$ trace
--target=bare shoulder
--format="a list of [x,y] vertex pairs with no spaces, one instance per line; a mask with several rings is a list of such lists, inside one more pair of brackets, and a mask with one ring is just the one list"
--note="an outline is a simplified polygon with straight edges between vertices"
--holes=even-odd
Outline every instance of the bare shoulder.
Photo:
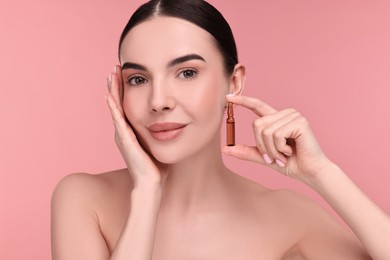
[[329,225],[333,227],[338,227],[342,228],[340,224],[318,203],[312,199],[298,192],[286,189],[271,189],[261,185],[256,182],[246,179],[240,176],[237,180],[238,191],[236,197],[240,197],[240,204],[246,203],[246,213],[256,216],[256,219],[262,219],[269,224],[273,224],[282,225],[287,228],[292,232],[303,232],[317,226],[320,221],[325,225]]
[[246,196],[250,200],[252,200],[255,205],[260,206],[265,204],[269,204],[273,205],[277,209],[292,210],[295,211],[298,207],[302,210],[315,212],[322,213],[326,213],[322,207],[317,203],[310,198],[300,193],[291,190],[285,189],[272,189],[264,186],[259,183],[246,178],[237,174],[236,175],[233,180],[236,184],[234,189],[232,189],[232,193],[236,190],[242,195]]
[[112,212],[118,207],[122,207],[127,201],[128,195],[131,191],[131,180],[126,170],[117,170],[115,171],[98,174],[75,173],[64,177],[56,186],[52,195],[51,210],[51,217],[52,247],[53,259],[107,259],[112,249],[112,244],[107,239],[103,225],[107,220],[107,212]]
[[363,247],[361,243],[350,230],[339,222],[325,209],[318,203],[312,199],[304,195],[294,191],[288,190],[276,190],[270,194],[280,207],[284,208],[284,214],[288,214],[287,222],[292,226],[299,235],[294,249],[309,259],[371,259]]
[[267,236],[273,236],[276,241],[269,247],[273,247],[275,251],[283,252],[283,259],[370,259],[359,241],[352,232],[340,223],[324,208],[317,202],[311,198],[298,192],[286,189],[280,189],[276,190],[267,188],[250,180],[243,180],[240,177],[236,179],[238,191],[236,197],[240,197],[240,204],[245,206],[239,210],[245,216],[245,221],[260,233],[267,234]]
[[106,185],[110,186],[115,185],[130,185],[131,181],[130,177],[126,169],[119,169],[112,171],[97,174],[81,173],[73,173],[66,176],[61,179],[56,188],[56,190],[64,187],[70,186],[75,188],[81,185],[86,185],[93,189],[98,187],[96,186],[100,186],[99,189]]
[[332,230],[337,233],[346,233],[346,229],[324,208],[320,204],[304,194],[291,190],[286,189],[270,190],[264,197],[264,199],[269,200],[276,207],[276,211],[285,216],[285,222],[290,226],[295,227],[295,231],[301,233],[303,237],[308,233],[318,231],[323,228],[328,230]]
[[127,173],[126,169],[122,169],[98,174],[76,173],[70,174],[61,179],[59,183],[57,184],[53,193],[53,199],[59,196],[65,196],[70,199],[73,197],[77,198],[77,200],[87,200],[92,199],[98,197],[107,195],[107,192],[111,191],[128,191],[132,188],[130,176]]
[[267,194],[268,198],[276,202],[278,206],[294,212],[299,215],[305,214],[306,215],[317,215],[315,214],[330,216],[326,210],[318,203],[312,199],[305,195],[295,191],[287,189],[278,189],[276,190],[270,190]]
[[66,211],[66,213],[78,211],[78,218],[93,217],[100,225],[104,219],[105,215],[113,209],[113,207],[123,207],[123,204],[129,199],[132,188],[131,178],[126,169],[117,170],[98,174],[75,173],[65,176],[57,185],[52,195],[52,212]]

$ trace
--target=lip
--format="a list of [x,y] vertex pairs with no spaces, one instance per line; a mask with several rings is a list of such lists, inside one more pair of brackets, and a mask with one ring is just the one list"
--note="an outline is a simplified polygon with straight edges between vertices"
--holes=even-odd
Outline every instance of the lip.
[[184,130],[184,129],[187,125],[185,124],[173,122],[165,122],[161,123],[157,123],[153,124],[148,127],[150,133],[153,138],[159,141],[164,141],[162,142],[170,141],[178,137]]

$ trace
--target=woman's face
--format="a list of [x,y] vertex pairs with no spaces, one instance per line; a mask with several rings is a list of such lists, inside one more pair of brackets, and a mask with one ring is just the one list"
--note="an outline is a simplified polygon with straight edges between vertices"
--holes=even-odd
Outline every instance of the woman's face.
[[130,31],[123,42],[120,53],[124,85],[123,107],[126,115],[142,144],[159,161],[165,163],[175,163],[219,143],[221,121],[225,105],[225,96],[229,90],[229,78],[225,73],[222,56],[216,46],[211,35],[199,27],[185,20],[169,17],[157,17],[139,24]]

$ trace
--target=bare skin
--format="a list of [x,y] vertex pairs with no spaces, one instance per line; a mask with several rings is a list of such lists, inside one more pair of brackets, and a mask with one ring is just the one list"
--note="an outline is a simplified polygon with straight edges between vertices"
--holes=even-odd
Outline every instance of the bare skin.
[[[327,212],[312,201],[294,192],[285,190],[273,191],[228,171],[224,175],[221,187],[184,208],[173,199],[162,201],[158,217],[153,252],[153,259],[368,259],[359,241],[348,231],[333,219]],[[71,193],[78,199],[86,200],[91,210],[77,216],[78,219],[87,219],[89,228],[85,231],[98,237],[101,243],[86,241],[86,234],[78,231],[85,228],[85,223],[71,219],[67,225],[68,214],[73,214],[75,206],[68,198],[57,198],[57,204],[62,204],[63,212],[69,212],[57,217],[57,221],[61,221],[62,225],[56,233],[68,231],[69,236],[56,243],[65,243],[69,240],[90,242],[90,251],[86,251],[84,257],[90,257],[91,250],[101,252],[93,259],[107,259],[114,250],[128,216],[132,182],[126,169],[97,175],[75,174],[64,179],[60,188],[73,189]],[[75,252],[57,250],[58,255],[53,259],[82,259],[81,255],[77,258]]]
[[[139,24],[126,36],[121,53],[121,66],[128,62],[141,64],[135,68],[115,67],[115,71],[109,75],[107,101],[113,118],[116,143],[127,165],[126,169],[96,175],[74,174],[63,179],[54,191],[52,203],[52,238],[53,260],[80,259],[135,259],[139,260],[160,259],[358,259],[390,259],[390,253],[387,247],[390,237],[390,218],[361,192],[340,168],[329,160],[322,151],[304,117],[293,109],[277,110],[258,99],[241,95],[245,79],[245,68],[239,63],[228,77],[224,74],[222,57],[207,33],[191,23],[176,18],[158,17]],[[245,179],[227,169],[223,163],[221,152],[233,157],[258,163],[306,184],[319,193],[339,214],[352,231],[345,229],[324,210],[311,200],[293,192],[284,190],[274,191]],[[253,124],[255,146],[221,147],[219,129],[226,102],[249,109],[257,116]],[[179,122],[184,124],[184,130],[177,138],[167,141],[156,140],[149,127],[157,122]],[[178,57],[195,53],[204,59],[192,58],[176,63]]]

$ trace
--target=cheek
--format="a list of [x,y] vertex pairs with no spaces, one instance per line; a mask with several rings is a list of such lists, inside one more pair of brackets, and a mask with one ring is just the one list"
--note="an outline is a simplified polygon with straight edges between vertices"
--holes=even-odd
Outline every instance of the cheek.
[[220,79],[210,77],[206,79],[202,82],[197,84],[196,89],[183,94],[187,96],[184,100],[183,107],[192,108],[187,111],[190,114],[196,110],[197,116],[201,115],[207,118],[214,116],[219,116],[223,112],[225,105],[225,96],[228,92],[228,83]]
[[124,92],[123,103],[123,107],[124,113],[127,118],[129,122],[133,124],[138,121],[143,117],[142,112],[144,111],[145,107],[145,100],[142,96],[138,95],[142,93],[140,93],[136,94],[125,90]]

